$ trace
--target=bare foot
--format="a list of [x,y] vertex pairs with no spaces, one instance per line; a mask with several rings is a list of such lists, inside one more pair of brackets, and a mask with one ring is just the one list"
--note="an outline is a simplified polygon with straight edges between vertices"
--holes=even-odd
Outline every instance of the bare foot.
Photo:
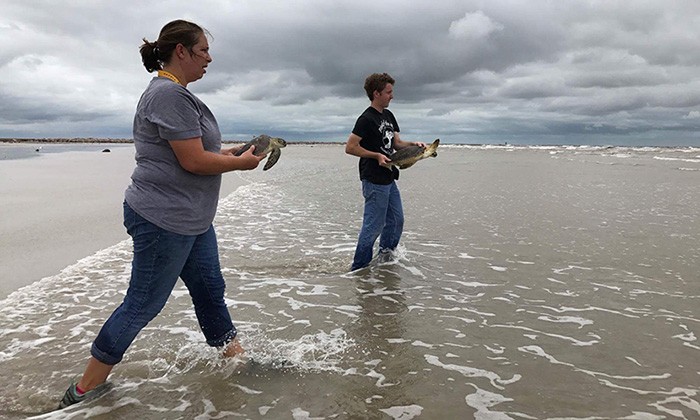
[[245,352],[245,351],[240,344],[239,339],[235,339],[229,343],[224,350],[223,356],[227,358],[238,356],[242,356]]

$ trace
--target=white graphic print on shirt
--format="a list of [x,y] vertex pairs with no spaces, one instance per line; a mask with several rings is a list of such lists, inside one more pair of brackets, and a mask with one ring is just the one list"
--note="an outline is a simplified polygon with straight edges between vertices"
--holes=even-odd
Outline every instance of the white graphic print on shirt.
[[389,155],[393,153],[392,145],[394,136],[394,129],[393,124],[386,120],[382,120],[379,126],[379,130],[382,136],[382,144],[381,149]]

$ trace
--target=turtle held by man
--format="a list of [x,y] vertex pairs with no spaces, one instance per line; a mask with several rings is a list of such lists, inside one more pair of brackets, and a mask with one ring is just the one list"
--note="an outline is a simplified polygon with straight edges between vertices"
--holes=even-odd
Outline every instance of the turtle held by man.
[[281,153],[281,148],[285,148],[287,144],[284,139],[271,137],[262,133],[262,135],[255,137],[239,149],[235,154],[235,156],[239,156],[242,154],[252,146],[255,146],[254,155],[259,156],[269,153],[269,156],[263,168],[265,171],[271,168],[279,160]]
[[437,157],[437,148],[439,144],[439,139],[436,139],[433,143],[425,147],[413,145],[400,149],[395,152],[389,157],[391,161],[387,164],[390,166],[395,166],[402,170],[410,167],[420,160],[430,157]]

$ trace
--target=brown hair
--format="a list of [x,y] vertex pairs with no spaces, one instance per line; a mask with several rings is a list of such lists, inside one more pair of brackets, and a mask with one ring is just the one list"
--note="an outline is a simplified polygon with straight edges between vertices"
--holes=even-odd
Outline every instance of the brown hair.
[[367,77],[365,80],[364,88],[371,102],[374,98],[373,94],[375,90],[379,92],[383,91],[387,84],[395,84],[395,80],[387,73],[374,73]]
[[168,63],[174,50],[178,44],[181,44],[190,51],[198,41],[201,34],[208,34],[208,32],[197,24],[183,20],[175,20],[166,24],[162,29],[157,40],[153,42],[149,42],[146,38],[142,38],[144,43],[139,48],[144,67],[150,72],[162,69],[164,64]]

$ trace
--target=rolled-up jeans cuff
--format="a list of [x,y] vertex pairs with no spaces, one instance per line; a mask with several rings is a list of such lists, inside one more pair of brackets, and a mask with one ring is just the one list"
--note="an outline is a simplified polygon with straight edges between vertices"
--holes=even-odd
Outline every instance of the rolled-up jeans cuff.
[[101,350],[93,343],[91,347],[91,355],[96,359],[102,363],[112,366],[118,364],[122,359],[121,357],[117,358]]
[[207,340],[207,345],[214,347],[222,347],[234,340],[237,335],[237,331],[235,327],[234,327],[226,333],[217,339]]

